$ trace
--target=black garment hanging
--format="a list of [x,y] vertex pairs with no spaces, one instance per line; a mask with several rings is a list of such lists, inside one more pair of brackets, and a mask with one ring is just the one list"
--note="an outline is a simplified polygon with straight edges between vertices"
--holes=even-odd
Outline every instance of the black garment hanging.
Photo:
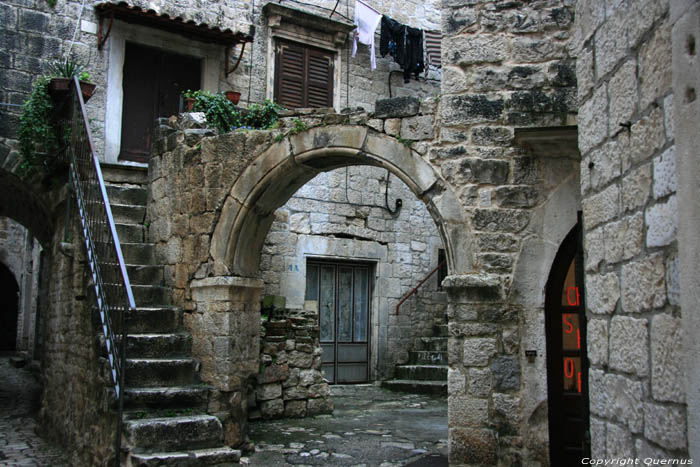
[[381,21],[380,50],[381,56],[391,55],[396,63],[401,67],[404,73],[404,82],[408,83],[410,79],[410,74],[414,73],[417,80],[419,74],[424,70],[423,43],[422,30],[410,27],[400,23],[383,14]]

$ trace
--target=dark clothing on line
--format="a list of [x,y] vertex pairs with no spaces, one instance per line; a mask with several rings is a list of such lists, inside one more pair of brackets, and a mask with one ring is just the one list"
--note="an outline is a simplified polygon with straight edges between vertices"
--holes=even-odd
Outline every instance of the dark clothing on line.
[[410,27],[400,23],[383,14],[381,21],[380,50],[381,56],[391,55],[404,72],[404,82],[409,82],[411,73],[415,74],[417,80],[419,75],[424,69],[423,46],[422,30]]

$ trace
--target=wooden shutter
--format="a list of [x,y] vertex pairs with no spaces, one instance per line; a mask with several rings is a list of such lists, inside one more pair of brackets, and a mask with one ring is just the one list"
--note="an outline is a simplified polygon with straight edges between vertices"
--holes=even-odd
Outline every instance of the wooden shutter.
[[305,46],[301,44],[280,41],[277,46],[275,97],[276,102],[284,107],[290,108],[311,107],[333,107],[333,53]]

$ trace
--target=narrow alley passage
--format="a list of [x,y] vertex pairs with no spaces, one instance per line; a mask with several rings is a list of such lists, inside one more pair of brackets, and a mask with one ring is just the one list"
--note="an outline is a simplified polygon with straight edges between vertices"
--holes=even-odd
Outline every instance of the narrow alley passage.
[[397,393],[373,385],[331,386],[335,408],[332,415],[323,415],[305,419],[290,419],[252,422],[250,426],[250,438],[255,447],[255,453],[240,461],[256,467],[271,467],[297,465],[388,467],[408,466],[415,467],[436,467],[447,466],[447,400],[443,397]]
[[40,385],[30,371],[25,368],[16,368],[10,364],[11,353],[0,353],[0,466],[43,466],[60,467],[67,466],[65,455],[61,449],[41,438],[35,431],[37,423],[36,418],[39,407]]

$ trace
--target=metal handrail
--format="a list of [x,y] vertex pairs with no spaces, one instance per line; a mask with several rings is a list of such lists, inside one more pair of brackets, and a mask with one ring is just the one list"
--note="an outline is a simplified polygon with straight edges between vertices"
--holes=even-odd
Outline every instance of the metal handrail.
[[126,314],[135,309],[135,303],[99,162],[94,149],[83,98],[78,80],[75,76],[71,85],[71,96],[70,128],[62,131],[64,138],[69,138],[66,150],[69,166],[70,179],[77,203],[79,218],[87,251],[87,256],[94,293],[94,305],[99,313],[105,340],[112,378],[118,403],[118,415],[115,448],[116,466],[120,465],[121,449],[121,435],[124,398],[123,394],[126,353]]
[[417,286],[412,289],[409,293],[404,296],[396,306],[396,315],[399,315],[400,308],[403,303],[415,293],[417,293],[418,288],[424,283],[436,272],[447,262],[444,259],[440,264],[427,275],[424,279],[419,282]]

